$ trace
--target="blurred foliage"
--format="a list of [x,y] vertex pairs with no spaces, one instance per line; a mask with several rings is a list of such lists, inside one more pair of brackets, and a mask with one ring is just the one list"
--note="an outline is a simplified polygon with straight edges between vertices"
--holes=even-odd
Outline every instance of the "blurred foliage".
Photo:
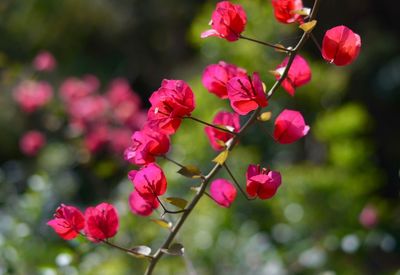
[[[270,138],[273,120],[253,127],[231,155],[227,163],[243,186],[248,163],[260,163],[282,172],[283,186],[272,200],[250,202],[239,196],[230,209],[222,209],[207,198],[203,198],[177,238],[185,247],[186,257],[165,257],[160,262],[155,274],[187,274],[191,266],[200,274],[400,274],[400,210],[398,198],[399,141],[398,117],[400,77],[398,31],[390,16],[398,4],[388,1],[378,5],[373,1],[352,1],[322,1],[320,17],[316,30],[317,37],[322,38],[324,30],[335,25],[346,24],[362,35],[363,47],[358,61],[350,67],[339,68],[323,62],[315,46],[310,40],[302,54],[308,60],[313,72],[313,81],[298,90],[294,99],[279,89],[267,109],[275,116],[284,108],[301,110],[311,127],[310,135],[294,145],[278,145]],[[0,3],[0,34],[0,74],[0,123],[2,130],[0,140],[0,274],[142,274],[147,262],[80,238],[67,242],[59,239],[46,224],[57,205],[63,202],[84,208],[102,201],[114,202],[121,216],[120,230],[114,241],[124,246],[147,245],[155,249],[161,244],[168,232],[148,219],[135,216],[129,211],[127,199],[133,187],[126,177],[128,167],[119,156],[97,155],[87,159],[80,149],[79,140],[66,138],[65,133],[52,132],[47,125],[56,118],[65,122],[65,115],[54,102],[32,116],[22,114],[12,99],[12,89],[23,79],[32,77],[31,61],[38,50],[47,49],[53,52],[59,64],[56,74],[32,76],[51,81],[55,87],[67,76],[95,73],[104,84],[117,75],[127,77],[135,90],[145,99],[159,84],[162,78],[178,78],[187,80],[195,93],[197,106],[194,115],[209,122],[219,109],[230,110],[229,104],[208,93],[201,84],[201,73],[206,65],[222,60],[246,68],[249,72],[258,71],[269,88],[275,79],[268,72],[282,62],[283,54],[247,41],[228,42],[215,38],[201,40],[198,35],[207,28],[215,1],[163,1],[159,0],[139,1],[81,1],[5,0]],[[293,25],[282,25],[275,22],[269,1],[241,1],[248,15],[247,36],[288,46],[295,44],[301,32]],[[179,131],[172,139],[171,157],[183,163],[197,165],[203,172],[209,169],[216,154],[209,146],[202,126],[186,120]],[[34,127],[47,130],[49,134],[48,143],[35,159],[25,157],[19,152],[18,141],[23,132]],[[197,184],[196,180],[187,179],[177,173],[178,166],[161,161],[169,182],[168,196],[191,198],[190,187]],[[378,216],[376,225],[370,227],[360,224],[359,215],[367,205],[372,205]]]

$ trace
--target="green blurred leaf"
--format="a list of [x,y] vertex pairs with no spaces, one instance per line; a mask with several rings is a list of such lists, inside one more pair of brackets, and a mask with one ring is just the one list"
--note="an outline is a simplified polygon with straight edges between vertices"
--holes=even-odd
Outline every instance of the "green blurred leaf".
[[151,221],[155,223],[164,228],[167,228],[168,229],[172,227],[172,223],[165,221],[167,220],[159,219],[151,219]]
[[179,170],[176,172],[186,177],[191,178],[199,178],[201,175],[201,171],[197,166],[193,165],[188,165],[184,167],[183,167]]
[[169,197],[165,199],[165,201],[181,209],[184,209],[186,206],[188,202],[184,199],[176,197]]

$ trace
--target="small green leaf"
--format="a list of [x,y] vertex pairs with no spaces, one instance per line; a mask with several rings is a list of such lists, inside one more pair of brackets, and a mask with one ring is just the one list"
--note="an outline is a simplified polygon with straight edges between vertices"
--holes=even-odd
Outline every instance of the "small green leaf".
[[270,120],[272,115],[272,113],[270,112],[263,112],[258,118],[259,121],[265,122]]
[[176,197],[169,197],[165,199],[165,201],[181,209],[184,209],[186,206],[188,202],[184,199]]
[[172,224],[171,223],[166,221],[162,219],[151,219],[151,221],[152,221],[160,226],[164,228],[167,228],[168,229],[172,227]]
[[186,177],[191,178],[199,178],[201,176],[201,172],[199,168],[194,165],[188,165],[184,167],[183,167],[179,170],[176,172]]
[[144,258],[150,255],[151,251],[152,251],[150,247],[141,245],[142,246],[137,246],[130,249],[131,254],[135,257],[140,258]]
[[309,32],[313,30],[317,23],[317,20],[314,20],[307,22],[300,25],[299,28],[301,29],[305,32]]
[[184,248],[182,244],[178,243],[174,243],[167,249],[162,249],[161,251],[166,254],[171,255],[178,256],[182,256],[184,253]]
[[213,159],[213,162],[220,164],[218,165],[223,165],[226,160],[228,156],[229,152],[228,150],[225,150],[221,152],[218,156]]

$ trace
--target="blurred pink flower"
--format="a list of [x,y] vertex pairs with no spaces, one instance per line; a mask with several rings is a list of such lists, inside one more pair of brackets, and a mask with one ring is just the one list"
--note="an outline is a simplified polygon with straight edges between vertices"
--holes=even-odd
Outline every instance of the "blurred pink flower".
[[29,113],[33,112],[39,108],[43,106],[51,100],[53,95],[53,90],[51,86],[47,82],[43,81],[38,82],[31,80],[25,80],[16,87],[13,92],[13,96],[15,100],[20,106],[24,112]]
[[42,51],[37,55],[33,61],[33,65],[36,70],[39,71],[51,71],[55,69],[57,63],[54,57],[50,52],[46,51]]
[[374,227],[378,222],[378,212],[376,208],[372,205],[366,205],[361,212],[359,216],[359,221],[365,228],[370,229]]
[[24,134],[20,140],[20,149],[25,155],[30,156],[35,156],[43,146],[44,146],[46,142],[46,138],[45,137],[41,132],[33,130],[28,132]]

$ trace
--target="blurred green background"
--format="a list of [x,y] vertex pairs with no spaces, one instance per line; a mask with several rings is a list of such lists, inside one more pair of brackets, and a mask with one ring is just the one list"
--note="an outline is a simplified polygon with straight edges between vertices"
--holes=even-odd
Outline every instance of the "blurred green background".
[[[147,218],[135,216],[129,211],[127,199],[133,187],[125,176],[130,168],[122,159],[122,155],[98,153],[82,159],[82,142],[65,134],[66,114],[60,111],[60,102],[53,102],[30,116],[22,112],[12,98],[12,91],[23,79],[32,78],[50,81],[57,95],[59,84],[67,77],[95,74],[101,81],[100,93],[105,91],[108,84],[114,77],[126,77],[147,108],[149,95],[158,88],[163,77],[185,79],[195,92],[197,104],[194,116],[210,121],[219,109],[231,110],[227,103],[208,93],[201,85],[201,74],[206,65],[223,60],[259,73],[269,88],[275,79],[268,72],[279,64],[283,57],[280,53],[246,41],[231,43],[215,38],[200,40],[200,33],[206,29],[216,1],[184,0],[121,0],[117,1],[97,0],[1,0],[0,8],[0,107],[0,274],[142,274],[147,262],[79,238],[69,242],[61,240],[46,224],[56,207],[62,202],[83,208],[104,201],[115,203],[121,216],[121,228],[114,241],[125,246],[146,245],[156,249],[168,233]],[[239,195],[230,209],[223,209],[205,197],[186,223],[178,239],[185,245],[186,257],[163,257],[155,274],[265,274],[400,274],[400,205],[399,201],[400,133],[400,24],[398,18],[399,5],[396,1],[346,0],[322,0],[315,35],[320,42],[326,29],[343,23],[361,35],[363,44],[358,60],[349,67],[336,67],[323,61],[316,46],[310,41],[301,53],[309,61],[313,74],[312,82],[298,90],[294,99],[280,88],[267,108],[276,116],[283,108],[300,109],[312,130],[306,138],[292,145],[278,145],[273,142],[268,133],[272,131],[272,122],[266,123],[266,129],[253,127],[228,161],[238,180],[245,184],[244,174],[249,163],[260,163],[282,172],[283,184],[272,200],[248,202]],[[242,4],[249,16],[245,35],[270,42],[293,45],[302,33],[293,25],[280,25],[273,17],[270,1],[235,1]],[[215,154],[209,146],[202,126],[185,121],[173,140],[170,156],[183,163],[197,164],[204,172],[211,167],[210,161]],[[46,134],[48,142],[36,157],[26,157],[19,150],[18,141],[24,132],[40,127]],[[196,186],[196,181],[184,178],[176,173],[177,167],[170,163],[161,162],[169,180],[168,196],[191,197],[190,186]],[[40,50],[50,50],[59,63],[55,72],[33,74],[31,61]],[[359,221],[362,210],[372,213],[373,221],[369,226]],[[58,120],[58,127],[49,127],[48,119]],[[303,1],[309,8],[313,1]]]

